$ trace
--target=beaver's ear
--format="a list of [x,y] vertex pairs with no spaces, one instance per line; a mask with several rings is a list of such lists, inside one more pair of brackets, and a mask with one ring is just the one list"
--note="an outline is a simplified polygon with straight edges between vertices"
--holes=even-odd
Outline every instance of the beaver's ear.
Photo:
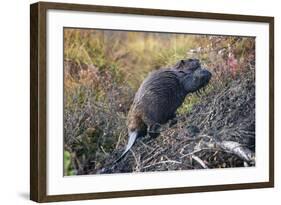
[[178,62],[177,63],[174,67],[176,69],[183,69],[184,65],[184,60],[181,60]]

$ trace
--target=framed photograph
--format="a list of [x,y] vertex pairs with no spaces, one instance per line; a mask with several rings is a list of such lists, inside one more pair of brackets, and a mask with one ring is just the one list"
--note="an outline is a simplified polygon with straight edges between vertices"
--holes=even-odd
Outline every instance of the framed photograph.
[[39,2],[31,5],[30,10],[30,125],[30,199],[39,202],[44,202],[184,193],[274,187],[274,17],[164,10]]

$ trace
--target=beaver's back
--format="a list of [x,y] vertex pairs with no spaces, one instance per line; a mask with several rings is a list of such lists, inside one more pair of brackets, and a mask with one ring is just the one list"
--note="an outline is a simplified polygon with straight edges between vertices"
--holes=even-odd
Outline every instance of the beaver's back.
[[160,70],[150,74],[143,82],[140,87],[135,96],[133,104],[131,108],[131,114],[137,113],[142,116],[143,120],[146,124],[157,123],[161,124],[165,123],[174,116],[176,110],[182,103],[185,97],[185,94],[178,75],[175,71],[171,70]]

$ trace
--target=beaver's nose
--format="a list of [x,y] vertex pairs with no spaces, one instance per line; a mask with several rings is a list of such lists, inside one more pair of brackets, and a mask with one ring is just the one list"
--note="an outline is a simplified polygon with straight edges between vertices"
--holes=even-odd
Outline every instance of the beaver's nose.
[[203,69],[201,70],[200,71],[199,76],[203,81],[208,82],[212,76],[211,72],[207,71],[209,70]]
[[205,69],[202,71],[204,76],[209,80],[212,76],[211,72],[209,72],[209,71]]

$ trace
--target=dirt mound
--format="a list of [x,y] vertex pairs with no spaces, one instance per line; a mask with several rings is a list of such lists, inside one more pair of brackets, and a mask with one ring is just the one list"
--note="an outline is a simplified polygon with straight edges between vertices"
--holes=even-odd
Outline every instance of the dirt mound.
[[112,173],[135,172],[194,169],[211,168],[242,167],[255,165],[255,86],[254,71],[243,72],[233,80],[226,80],[223,85],[216,84],[216,86],[209,89],[209,92],[202,95],[198,104],[194,105],[189,113],[178,116],[176,124],[171,127],[167,125],[163,126],[160,136],[154,139],[147,137],[138,140],[128,155],[118,164],[112,165],[112,162],[121,154],[125,144],[120,145],[118,149],[106,159],[105,164],[101,170],[96,170],[91,173]]

